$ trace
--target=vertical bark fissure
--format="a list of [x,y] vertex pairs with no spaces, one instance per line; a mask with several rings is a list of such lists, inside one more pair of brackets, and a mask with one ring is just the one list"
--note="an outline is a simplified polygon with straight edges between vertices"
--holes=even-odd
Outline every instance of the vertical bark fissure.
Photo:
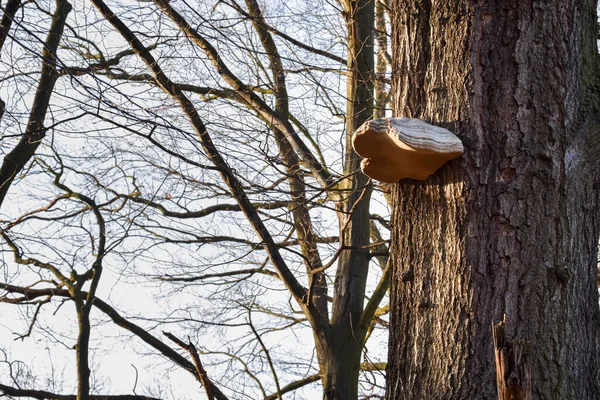
[[[429,32],[431,1],[427,0],[403,2],[397,6],[403,11],[397,12],[393,15],[394,20],[393,25],[397,33],[400,29],[408,37],[412,38],[411,42],[405,41],[397,41],[392,45],[396,47],[395,51],[404,52],[411,55],[410,57],[403,57],[400,62],[393,55],[393,77],[396,86],[393,90],[393,109],[394,115],[415,118],[421,118],[426,108],[427,100],[425,90],[426,86],[426,73],[430,63],[430,51]],[[398,80],[399,76],[404,78]]]
[[[573,39],[566,49],[579,57],[566,66],[565,87],[569,89],[564,102],[567,125],[567,136],[564,161],[566,197],[565,206],[568,217],[565,244],[570,250],[565,264],[567,283],[567,298],[568,306],[566,336],[579,338],[575,341],[568,341],[563,348],[563,358],[566,362],[564,381],[567,393],[576,393],[578,398],[600,398],[600,373],[599,346],[600,335],[593,336],[588,332],[597,332],[600,319],[597,307],[590,313],[590,305],[599,303],[596,279],[599,224],[599,211],[600,143],[600,63],[597,44],[597,1],[584,0],[561,10],[560,27],[571,38],[581,34],[581,43]],[[595,385],[581,385],[580,381],[595,382]],[[570,355],[577,354],[577,359]]]

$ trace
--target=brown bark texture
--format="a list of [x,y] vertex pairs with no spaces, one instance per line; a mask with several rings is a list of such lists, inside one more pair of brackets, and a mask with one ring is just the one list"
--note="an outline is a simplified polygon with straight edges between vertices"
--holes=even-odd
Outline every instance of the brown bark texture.
[[532,399],[600,399],[598,364],[598,296],[596,278],[596,260],[598,240],[598,160],[600,137],[598,130],[598,63],[595,1],[447,1],[411,0],[392,3],[393,88],[392,93],[395,115],[422,119],[455,131],[465,145],[465,155],[449,163],[426,181],[403,181],[393,187],[392,279],[387,399],[497,399],[492,323],[506,317],[506,335],[531,343]]

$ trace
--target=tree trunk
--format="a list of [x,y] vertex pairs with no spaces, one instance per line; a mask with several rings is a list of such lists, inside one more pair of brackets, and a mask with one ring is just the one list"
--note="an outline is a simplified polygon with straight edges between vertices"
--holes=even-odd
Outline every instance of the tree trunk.
[[364,305],[366,283],[370,259],[368,246],[370,242],[369,207],[371,192],[371,186],[368,178],[360,170],[360,157],[354,152],[351,142],[351,138],[355,130],[373,116],[374,29],[374,0],[345,0],[343,4],[348,32],[348,61],[346,127],[346,149],[344,163],[344,174],[348,177],[342,186],[342,202],[339,210],[340,230],[340,244],[344,249],[340,254],[336,273],[331,318],[331,340],[322,347],[321,368],[323,376],[324,399],[329,400],[352,400],[358,398],[358,382],[364,334],[359,327]]
[[452,129],[463,141],[466,153],[423,182],[405,180],[393,187],[392,277],[387,398],[393,399],[496,399],[497,391],[491,323],[506,318],[506,335],[528,341],[531,347],[532,399],[600,399],[598,364],[598,296],[596,284],[596,259],[598,239],[598,157],[600,146],[597,82],[596,13],[594,1],[446,1],[411,0],[392,3],[393,103],[395,115],[418,118]]

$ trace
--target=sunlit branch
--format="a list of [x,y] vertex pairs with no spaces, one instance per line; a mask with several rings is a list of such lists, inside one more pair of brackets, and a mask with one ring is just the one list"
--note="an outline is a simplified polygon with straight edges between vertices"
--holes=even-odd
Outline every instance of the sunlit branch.
[[61,271],[52,264],[43,262],[34,258],[27,257],[23,257],[23,253],[19,247],[16,244],[4,230],[0,230],[0,235],[4,239],[8,246],[12,251],[14,256],[14,260],[17,264],[24,265],[32,265],[37,267],[48,271],[55,275],[57,279],[59,279],[60,283],[66,286],[70,285],[70,280],[60,272]]
[[264,400],[277,400],[278,396],[295,390],[305,386],[309,384],[321,380],[321,374],[314,374],[307,377],[297,381],[291,383],[281,388],[278,393],[267,396]]
[[[359,320],[358,329],[358,335],[363,341],[367,340],[369,331],[373,325],[372,323],[375,318],[380,316],[380,303],[388,292],[391,274],[391,264],[388,256],[380,255],[376,257],[383,272],[381,277],[376,287],[366,305]],[[371,240],[374,243],[371,251],[382,253],[388,253],[389,249],[382,237],[375,223],[370,220]]]

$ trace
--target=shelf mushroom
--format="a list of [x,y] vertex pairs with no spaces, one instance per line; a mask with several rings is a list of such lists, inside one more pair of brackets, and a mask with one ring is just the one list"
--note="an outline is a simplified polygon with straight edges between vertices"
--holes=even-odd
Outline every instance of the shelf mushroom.
[[425,180],[448,161],[461,155],[464,151],[462,143],[458,137],[446,129],[429,124],[421,120],[403,117],[404,118],[385,118],[369,121],[363,124],[353,135],[353,147],[357,154],[365,158],[361,163],[362,172],[371,178],[388,183],[395,183],[402,179],[409,178],[419,180]]

